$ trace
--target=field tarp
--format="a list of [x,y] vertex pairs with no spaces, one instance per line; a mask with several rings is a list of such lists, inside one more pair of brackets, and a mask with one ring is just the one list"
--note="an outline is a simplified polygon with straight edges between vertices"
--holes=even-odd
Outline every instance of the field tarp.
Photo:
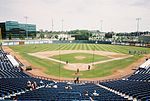
[[10,55],[6,55],[10,61],[13,65],[15,67],[19,67],[19,63],[14,59],[15,58]]
[[150,66],[150,59],[149,59],[141,65],[140,64],[140,68],[148,69]]

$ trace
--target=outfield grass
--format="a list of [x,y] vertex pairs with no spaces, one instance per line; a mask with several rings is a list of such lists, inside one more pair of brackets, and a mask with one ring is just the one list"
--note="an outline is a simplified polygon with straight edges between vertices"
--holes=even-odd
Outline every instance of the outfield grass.
[[[52,75],[64,77],[70,77],[70,78],[74,77],[74,71],[72,71],[64,69],[62,63],[61,65],[53,61],[42,59],[32,56],[31,56],[26,53],[31,53],[43,51],[48,51],[63,50],[92,50],[105,51],[121,53],[128,54],[129,49],[130,50],[143,51],[147,51],[147,53],[150,53],[150,49],[148,48],[137,47],[131,46],[124,46],[114,45],[96,44],[41,44],[37,45],[28,45],[14,46],[10,46],[14,51],[19,53],[22,57],[27,60],[34,65],[38,67],[44,68],[48,71],[45,71],[45,73]],[[113,70],[125,68],[126,67],[137,60],[138,59],[142,57],[143,56],[133,55],[135,56],[125,59],[121,60],[117,60],[106,63],[100,64],[95,65],[96,68],[92,70],[88,71],[81,71],[81,78],[88,78],[101,77],[109,75],[111,75]]]
[[[84,53],[72,53],[70,54],[63,54],[50,57],[51,58],[59,60],[61,59],[61,61],[68,61],[70,63],[90,63],[100,61],[110,59],[108,57],[99,55]],[[80,59],[76,57],[84,57]]]

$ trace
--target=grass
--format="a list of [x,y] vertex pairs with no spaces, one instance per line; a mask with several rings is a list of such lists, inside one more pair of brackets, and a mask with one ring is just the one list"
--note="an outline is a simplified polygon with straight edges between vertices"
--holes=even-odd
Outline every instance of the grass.
[[[53,58],[59,60],[61,59],[61,61],[68,61],[70,63],[90,63],[94,61],[94,62],[99,61],[110,59],[108,57],[97,55],[93,54],[95,55],[91,54],[85,53],[73,53],[71,54],[67,54],[57,55],[49,58]],[[76,57],[82,57],[80,59]]]
[[[63,65],[49,60],[43,59],[38,58],[33,56],[28,55],[27,53],[31,53],[43,51],[48,51],[63,50],[94,50],[92,49],[99,51],[105,51],[121,53],[128,54],[129,49],[130,50],[143,51],[147,51],[147,53],[150,53],[150,49],[148,48],[137,47],[131,46],[124,46],[114,45],[96,44],[37,44],[35,45],[26,45],[14,46],[10,46],[10,48],[17,52],[25,59],[34,65],[40,68],[44,68],[46,70],[45,73],[51,75],[65,77],[73,78],[74,76],[75,71],[73,71],[67,70],[63,68],[62,69]],[[95,65],[96,68],[92,70],[88,71],[82,71],[81,74],[81,78],[86,78],[103,77],[112,74],[114,70],[118,69],[122,69],[126,67],[140,58],[144,56],[142,56],[134,55],[134,56],[127,59],[119,60],[117,60],[101,64],[99,64]]]

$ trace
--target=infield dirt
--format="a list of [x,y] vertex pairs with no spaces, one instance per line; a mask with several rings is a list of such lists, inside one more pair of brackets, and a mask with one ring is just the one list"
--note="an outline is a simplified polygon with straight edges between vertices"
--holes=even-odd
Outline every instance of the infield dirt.
[[[138,60],[127,67],[123,69],[119,70],[114,70],[112,75],[104,77],[90,78],[81,78],[81,80],[86,80],[90,81],[99,80],[114,79],[122,77],[127,75],[133,73],[135,68],[144,62],[147,57],[150,57],[150,54],[145,54],[143,58],[139,59]],[[28,72],[30,73],[37,76],[41,76],[49,78],[64,80],[74,80],[74,78],[69,78],[59,77],[61,78],[51,75],[49,75],[43,72],[46,70],[44,68],[42,69],[39,67],[33,65],[26,60],[18,54],[16,53],[11,49],[7,46],[3,46],[4,51],[5,51],[12,55],[13,56],[14,56],[21,62],[26,66],[32,66],[33,69],[30,71]],[[115,54],[110,54],[110,57],[117,57],[117,58],[121,56],[119,54],[119,56]],[[124,56],[123,53],[122,55]]]

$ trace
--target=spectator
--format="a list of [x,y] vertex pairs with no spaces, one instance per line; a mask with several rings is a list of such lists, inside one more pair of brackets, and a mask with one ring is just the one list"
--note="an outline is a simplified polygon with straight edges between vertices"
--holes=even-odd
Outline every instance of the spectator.
[[69,85],[65,86],[65,89],[71,90],[73,88]]
[[88,91],[85,90],[84,93],[85,96],[88,96]]
[[42,86],[44,85],[44,84],[42,80],[40,82],[41,87]]
[[30,90],[31,90],[32,87],[31,82],[32,81],[27,81],[27,89]]
[[33,89],[36,89],[37,88],[37,84],[34,80],[33,85]]
[[56,85],[54,85],[53,88],[58,88],[58,86]]
[[97,91],[95,90],[94,89],[93,96],[99,96],[99,94],[95,92]]

